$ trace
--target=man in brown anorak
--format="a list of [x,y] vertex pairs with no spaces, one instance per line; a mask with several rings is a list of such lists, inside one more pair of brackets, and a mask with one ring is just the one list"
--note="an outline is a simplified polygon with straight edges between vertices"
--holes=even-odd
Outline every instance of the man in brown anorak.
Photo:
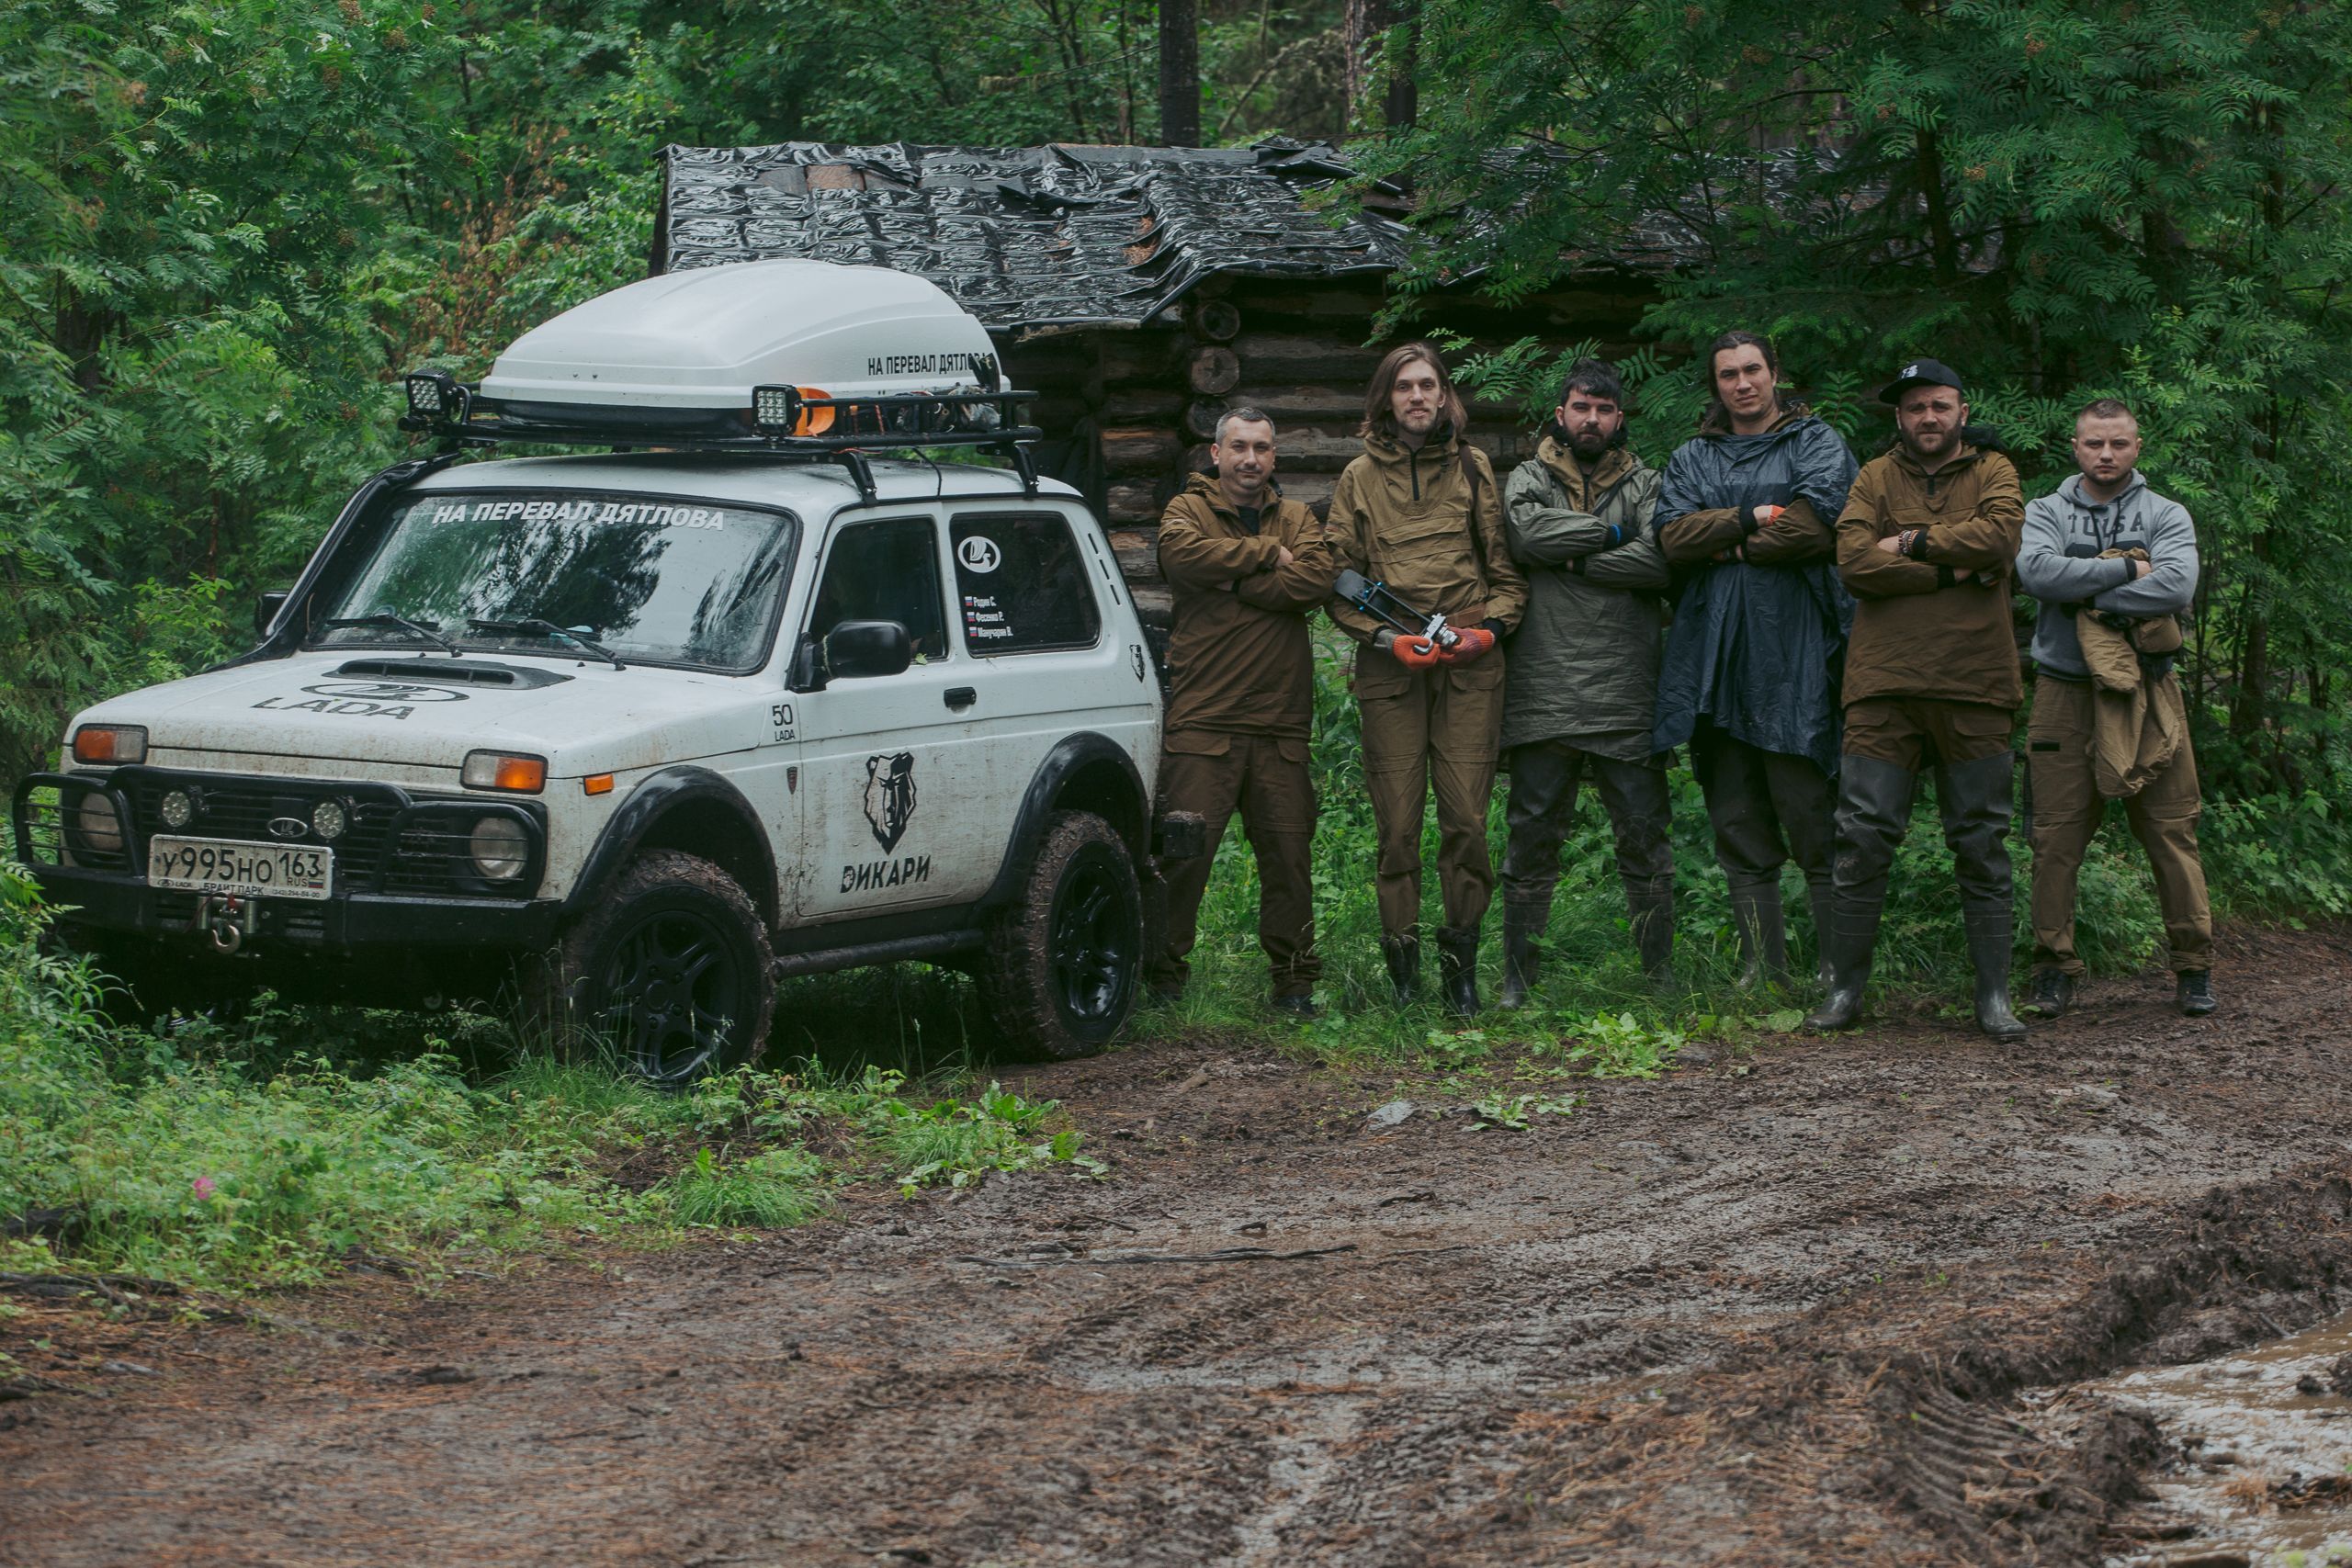
[[1309,1017],[1321,964],[1314,947],[1310,845],[1317,807],[1308,761],[1314,691],[1308,618],[1329,598],[1336,564],[1320,524],[1306,504],[1283,498],[1272,481],[1277,452],[1273,423],[1255,409],[1236,409],[1218,421],[1213,474],[1196,474],[1166,510],[1159,534],[1159,558],[1174,600],[1160,789],[1165,808],[1204,817],[1208,853],[1176,862],[1170,880],[1166,947],[1153,957],[1148,983],[1163,998],[1182,992],[1216,848],[1237,808],[1256,857],[1260,881],[1260,942],[1270,964],[1273,1006]]
[[1388,354],[1367,390],[1363,454],[1349,464],[1336,486],[1328,530],[1339,565],[1363,573],[1422,615],[1442,615],[1455,637],[1451,642],[1403,633],[1353,606],[1335,605],[1332,617],[1359,645],[1353,683],[1361,716],[1363,766],[1377,836],[1376,886],[1385,964],[1400,1002],[1419,995],[1421,818],[1433,786],[1440,835],[1438,863],[1444,921],[1437,935],[1445,1002],[1459,1016],[1479,1010],[1475,968],[1481,925],[1494,885],[1486,831],[1501,728],[1505,673],[1500,640],[1517,626],[1528,598],[1525,580],[1510,554],[1500,491],[1488,458],[1464,438],[1467,412],[1433,346],[1414,342]]
[[1849,1028],[1860,1021],[1894,857],[1909,823],[1917,776],[1932,767],[1946,841],[1952,852],[1967,944],[1975,974],[1974,1011],[1980,1030],[1998,1040],[2023,1040],[2026,1031],[2009,1005],[2008,976],[2013,938],[2012,874],[2007,846],[2015,760],[2010,737],[2023,692],[2009,603],[2025,507],[2017,471],[2007,457],[1971,441],[1962,378],[1937,360],[1910,361],[1880,394],[1895,408],[1896,443],[1858,473],[1837,526],[1839,576],[1858,602],[1843,677],[1844,727],[1830,920],[1822,941],[1832,975],[1828,995],[1804,1022],[1816,1032]]

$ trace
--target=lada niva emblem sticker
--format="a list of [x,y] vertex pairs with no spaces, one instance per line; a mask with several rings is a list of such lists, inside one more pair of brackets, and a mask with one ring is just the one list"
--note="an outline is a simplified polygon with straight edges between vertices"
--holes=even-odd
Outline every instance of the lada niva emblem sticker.
[[311,695],[300,701],[273,695],[251,705],[256,709],[311,712],[325,715],[406,719],[420,704],[466,701],[469,694],[443,687],[392,682],[339,681],[309,684],[300,689]]
[[999,547],[993,540],[984,536],[974,535],[964,539],[957,547],[957,558],[965,569],[974,573],[985,574],[994,572],[1001,564],[1001,557]]
[[864,795],[864,808],[875,839],[886,852],[895,849],[904,836],[917,803],[913,769],[915,761],[911,751],[888,755],[877,754],[867,758],[867,782]]
[[467,697],[467,693],[444,687],[396,682],[344,681],[322,682],[305,686],[302,690],[319,695],[342,699],[404,703],[464,701]]

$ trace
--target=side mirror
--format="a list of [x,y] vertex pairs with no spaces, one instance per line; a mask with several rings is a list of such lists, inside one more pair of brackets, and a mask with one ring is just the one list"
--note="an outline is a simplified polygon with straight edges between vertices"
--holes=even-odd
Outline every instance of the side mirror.
[[266,636],[271,626],[290,596],[289,591],[267,591],[259,596],[254,614],[254,630],[257,635]]
[[837,624],[823,638],[821,663],[830,678],[865,678],[896,675],[909,669],[912,660],[912,646],[907,628],[897,621],[846,621]]

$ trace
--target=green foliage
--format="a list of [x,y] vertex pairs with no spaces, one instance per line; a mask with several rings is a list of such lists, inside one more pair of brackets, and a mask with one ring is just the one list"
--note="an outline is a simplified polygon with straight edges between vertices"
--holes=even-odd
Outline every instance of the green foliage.
[[[1440,279],[1476,274],[1506,299],[1550,284],[1569,259],[1677,256],[1644,323],[1660,351],[1628,366],[1642,414],[1633,437],[1655,462],[1689,431],[1703,395],[1689,350],[1732,326],[1773,336],[1789,382],[1859,447],[1876,447],[1891,431],[1867,390],[1904,358],[1929,352],[1963,369],[1978,416],[2002,425],[2033,495],[2071,473],[2066,443],[2074,411],[2093,396],[2125,395],[2142,411],[2150,480],[2198,516],[2204,570],[2185,675],[2209,789],[2231,795],[2339,792],[2346,765],[2342,670],[2352,647],[2343,576],[2352,529],[2346,443],[2352,306],[2341,286],[2352,258],[2351,10],[2250,0],[1965,0],[1928,6],[1900,0],[1430,0],[1419,12],[1420,121],[1366,149],[1369,174],[1413,180],[1432,245],[1406,283],[1407,300]],[[1472,362],[1473,380],[1548,409],[1559,369],[1529,342]]]
[[724,1166],[704,1146],[688,1168],[665,1179],[654,1190],[681,1224],[708,1227],[755,1226],[779,1228],[800,1224],[822,1213],[826,1206],[821,1161],[804,1149],[794,1147],[765,1150]]

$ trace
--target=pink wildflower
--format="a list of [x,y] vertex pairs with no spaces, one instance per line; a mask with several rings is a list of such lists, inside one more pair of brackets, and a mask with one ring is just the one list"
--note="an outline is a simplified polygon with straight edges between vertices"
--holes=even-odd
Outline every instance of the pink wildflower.
[[209,1178],[200,1176],[194,1179],[192,1185],[193,1195],[199,1201],[209,1201],[215,1193],[215,1184]]

